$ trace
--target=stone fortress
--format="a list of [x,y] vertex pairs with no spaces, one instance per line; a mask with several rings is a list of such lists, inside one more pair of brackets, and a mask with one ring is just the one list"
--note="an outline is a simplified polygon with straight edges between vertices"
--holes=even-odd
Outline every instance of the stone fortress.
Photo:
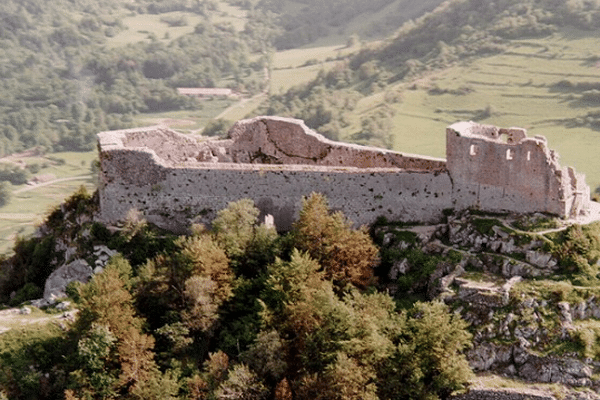
[[210,223],[218,211],[230,202],[245,198],[252,198],[263,216],[272,215],[277,229],[288,230],[300,209],[302,197],[316,191],[326,195],[332,209],[341,211],[356,224],[371,224],[380,216],[397,221],[435,223],[443,218],[444,210],[474,208],[484,211],[521,213],[542,212],[565,218],[575,218],[586,215],[590,208],[590,191],[583,176],[569,167],[560,167],[556,153],[548,148],[546,139],[539,136],[528,138],[524,129],[504,129],[472,122],[460,122],[447,127],[447,160],[331,141],[310,129],[300,120],[275,117],[257,117],[252,119],[239,121],[231,128],[228,139],[199,141],[161,126],[98,133],[101,166],[100,181],[100,219],[108,224],[124,220],[131,209],[139,210],[149,222],[176,232],[185,232],[192,222]]

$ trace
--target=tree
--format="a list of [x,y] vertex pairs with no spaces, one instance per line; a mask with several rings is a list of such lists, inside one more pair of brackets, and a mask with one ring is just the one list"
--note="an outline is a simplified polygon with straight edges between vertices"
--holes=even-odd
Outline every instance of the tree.
[[377,400],[378,398],[376,393],[375,374],[373,366],[368,366],[359,364],[356,359],[350,358],[344,352],[339,352],[334,363],[330,364],[325,371],[325,390],[321,391],[321,399],[334,400]]
[[276,330],[264,331],[258,334],[253,345],[243,354],[242,359],[263,379],[272,382],[277,382],[280,380],[287,369],[286,356],[286,347],[284,342]]
[[0,207],[2,207],[6,205],[10,202],[12,195],[12,186],[9,182],[3,181],[5,182],[0,182]]
[[238,201],[229,203],[227,208],[220,210],[212,224],[212,228],[216,240],[225,250],[229,257],[237,257],[243,254],[253,238],[255,230],[257,226],[257,219],[260,212],[254,205],[253,199],[243,199]]
[[[163,377],[153,359],[154,337],[142,333],[143,320],[135,315],[132,296],[127,289],[131,283],[132,268],[124,258],[118,256],[111,259],[102,273],[96,274],[88,284],[82,287],[80,295],[80,310],[75,325],[75,332],[80,336],[78,348],[79,357],[86,361],[81,369],[74,371],[71,375],[74,385],[83,396],[112,396],[124,389],[136,397],[136,393],[143,393]],[[169,398],[172,387],[164,385],[167,390],[162,398]]]
[[373,270],[378,260],[378,250],[364,227],[357,230],[351,228],[352,224],[346,220],[341,212],[330,213],[326,198],[322,194],[312,193],[309,197],[304,199],[298,220],[293,225],[291,234],[293,246],[302,251],[306,251],[321,264],[327,278],[331,279],[340,286],[350,283],[362,288],[368,286],[373,281]]
[[221,302],[230,297],[232,293],[232,283],[234,278],[234,274],[229,265],[229,260],[223,249],[207,234],[201,234],[188,237],[182,237],[175,242],[179,250],[177,257],[177,263],[170,268],[180,268],[183,271],[172,271],[177,275],[181,274],[183,281],[178,283],[184,286],[188,279],[195,276],[208,278],[215,283],[213,295],[216,300]]
[[218,309],[221,303],[216,297],[217,285],[210,277],[194,276],[185,281],[185,296],[188,303],[188,309],[184,311],[183,316],[186,326],[193,330],[206,332],[210,330],[218,318]]
[[223,119],[217,119],[209,121],[203,130],[202,133],[203,136],[218,136],[224,139],[227,135],[229,130],[233,124],[231,121]]
[[378,373],[380,379],[379,394],[381,398],[413,399],[446,399],[453,391],[464,389],[473,374],[462,351],[471,345],[471,334],[466,330],[467,324],[459,315],[450,313],[446,305],[439,302],[431,303],[416,303],[412,309],[406,313],[406,325],[398,337],[399,341],[396,352],[381,364]]
[[269,391],[253,372],[244,364],[236,364],[229,373],[227,380],[222,383],[216,391],[215,394],[216,398],[222,400],[257,400],[266,399],[269,393]]
[[225,251],[236,269],[245,276],[252,277],[259,273],[270,263],[274,261],[277,245],[277,233],[274,228],[258,223],[258,217],[260,213],[251,199],[244,199],[228,204],[227,208],[220,210],[212,224],[212,230],[215,240]]

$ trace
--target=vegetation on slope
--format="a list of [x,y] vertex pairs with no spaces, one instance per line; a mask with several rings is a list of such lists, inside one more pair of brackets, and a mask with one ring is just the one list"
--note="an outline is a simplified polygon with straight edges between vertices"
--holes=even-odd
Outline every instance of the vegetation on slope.
[[[593,38],[598,28],[599,10],[597,5],[577,2],[534,2],[500,1],[482,5],[478,1],[448,1],[432,12],[403,26],[395,36],[378,45],[363,46],[358,54],[338,62],[336,67],[324,72],[307,85],[292,89],[288,93],[273,96],[261,112],[289,115],[308,119],[312,128],[323,131],[329,136],[362,143],[381,144],[411,152],[407,145],[420,149],[428,146],[414,144],[408,131],[403,135],[402,126],[416,127],[419,132],[432,138],[438,136],[426,132],[439,129],[459,119],[515,124],[515,119],[524,120],[521,124],[546,129],[550,126],[593,127],[597,107],[594,90],[597,73],[593,67],[596,57]],[[443,145],[439,144],[426,152],[433,155],[443,156]],[[553,115],[564,115],[562,122],[547,114],[549,107],[553,107]],[[563,39],[575,38],[574,47],[565,46]],[[567,69],[573,75],[561,83]],[[522,113],[530,108],[533,115]],[[319,98],[310,95],[318,91]],[[489,63],[475,61],[489,59]],[[564,107],[565,102],[575,107]]]
[[[440,0],[417,1],[403,0],[378,0],[366,2],[358,0],[334,0],[326,2],[311,0],[262,0],[257,3],[257,8],[275,13],[277,17],[276,21],[283,31],[273,39],[274,46],[279,50],[300,47],[311,43],[320,38],[336,34],[346,34],[350,41],[356,40],[357,34],[385,36],[392,33],[404,22],[412,18],[416,18],[440,4]],[[352,20],[362,16],[376,14],[385,10],[385,15],[379,15],[372,21],[357,32],[347,32]],[[236,2],[242,4],[248,2]]]
[[[341,214],[329,212],[325,197],[314,194],[307,198],[290,234],[280,236],[271,228],[256,223],[258,211],[249,199],[236,202],[220,212],[211,231],[195,225],[190,236],[177,237],[156,233],[148,224],[132,215],[121,231],[112,232],[85,217],[93,212],[94,200],[81,191],[46,221],[43,237],[31,240],[35,247],[69,240],[81,257],[90,252],[90,244],[108,243],[122,253],[113,257],[103,272],[95,275],[88,284],[68,289],[79,309],[75,322],[65,332],[51,330],[41,337],[27,333],[21,341],[8,341],[0,347],[0,390],[13,399],[64,397],[68,399],[123,398],[175,398],[298,399],[439,398],[464,387],[471,373],[462,352],[471,338],[459,316],[450,314],[443,303],[417,303],[405,311],[398,311],[392,297],[374,290],[374,269],[378,261],[378,251],[365,230],[353,230]],[[45,274],[44,266],[18,264],[21,269],[7,269],[4,263],[2,273],[14,276],[22,272],[27,276]],[[3,294],[12,289],[5,285],[13,278],[4,280]]]
[[[263,61],[260,56],[250,58],[251,53],[264,50],[256,43],[261,40],[260,21],[254,23],[254,28],[239,33],[231,24],[211,22],[218,4],[212,2],[190,2],[172,1],[157,2],[141,0],[125,4],[114,0],[99,2],[79,1],[75,2],[61,1],[50,3],[41,0],[11,1],[0,4],[0,18],[3,22],[0,32],[0,73],[3,97],[0,103],[0,156],[36,146],[46,151],[89,150],[94,148],[96,132],[132,126],[133,115],[148,112],[198,109],[202,107],[197,101],[178,95],[175,87],[186,86],[195,87],[225,85],[241,92],[257,93],[263,86]],[[174,37],[158,37],[147,31],[140,41],[126,45],[115,46],[109,41],[119,33],[136,27],[125,25],[125,17],[138,14],[151,18],[153,14],[166,27],[190,24],[186,16],[193,16],[196,23],[187,33]]]

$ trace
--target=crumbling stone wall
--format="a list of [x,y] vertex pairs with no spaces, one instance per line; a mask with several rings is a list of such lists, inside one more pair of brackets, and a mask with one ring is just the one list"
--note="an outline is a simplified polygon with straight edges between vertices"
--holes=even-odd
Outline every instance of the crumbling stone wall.
[[[101,170],[100,191],[100,217],[106,222],[122,221],[132,207],[142,212],[149,221],[181,233],[193,222],[210,223],[218,211],[230,202],[244,198],[252,198],[263,214],[274,216],[276,226],[282,230],[288,229],[297,215],[302,197],[319,191],[329,197],[331,208],[342,211],[357,224],[370,224],[380,216],[402,221],[436,222],[442,218],[444,209],[476,207],[486,211],[547,212],[562,216],[578,215],[588,209],[589,191],[582,177],[569,168],[560,168],[555,154],[548,149],[544,138],[527,138],[525,132],[519,129],[501,130],[494,127],[471,123],[457,123],[447,129],[448,161],[429,157],[410,155],[392,151],[331,141],[307,128],[301,120],[273,117],[259,117],[237,122],[232,128],[228,139],[199,142],[161,126],[99,133]],[[506,143],[501,140],[502,134],[507,137]]]
[[447,166],[453,182],[453,204],[458,210],[472,207],[488,211],[504,211],[524,213],[535,212],[545,212],[564,217],[575,217],[585,213],[589,209],[590,191],[583,174],[576,174],[571,167],[561,167],[558,162],[558,155],[547,147],[546,138],[538,136],[528,139],[525,130],[517,128],[504,129],[470,122],[459,122],[447,128]]
[[294,164],[367,168],[377,167],[384,168],[400,168],[405,170],[426,171],[446,171],[445,160],[430,157],[413,155],[390,151],[383,149],[356,145],[332,141],[311,130],[300,120],[276,117],[258,117],[253,119],[238,121],[229,132],[233,142],[229,149],[232,161],[238,163],[285,164]]
[[101,167],[100,198],[101,218],[108,223],[123,220],[131,208],[141,211],[151,223],[176,231],[184,232],[192,221],[208,223],[230,202],[244,198],[253,199],[263,215],[272,214],[279,230],[289,229],[300,207],[302,197],[314,191],[327,195],[333,209],[342,211],[357,224],[370,224],[380,216],[403,221],[436,221],[441,219],[443,210],[451,207],[451,184],[443,159],[412,156],[386,150],[333,142],[310,130],[299,120],[268,117],[242,121],[233,127],[229,139],[198,143],[174,132],[157,127],[99,133]]

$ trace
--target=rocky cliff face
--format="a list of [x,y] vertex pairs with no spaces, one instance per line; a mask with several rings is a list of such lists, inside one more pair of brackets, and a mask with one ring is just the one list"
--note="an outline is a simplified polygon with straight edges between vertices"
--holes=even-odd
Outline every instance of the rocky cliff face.
[[[385,225],[375,229],[375,234],[382,244],[383,272],[387,274],[386,289],[397,297],[414,296],[429,300],[439,299],[447,303],[469,323],[474,338],[472,347],[467,354],[471,367],[480,374],[493,374],[528,383],[559,385],[561,396],[547,392],[525,395],[519,392],[485,388],[480,388],[463,399],[577,398],[598,398],[600,363],[596,361],[600,310],[600,291],[593,285],[576,285],[572,283],[575,269],[566,256],[567,239],[576,231],[585,234],[579,227],[562,226],[562,221],[553,220],[541,214],[525,217],[505,215],[483,215],[466,212],[458,215],[449,215],[445,223],[430,227]],[[580,260],[589,273],[597,270],[596,260],[585,253]]]

